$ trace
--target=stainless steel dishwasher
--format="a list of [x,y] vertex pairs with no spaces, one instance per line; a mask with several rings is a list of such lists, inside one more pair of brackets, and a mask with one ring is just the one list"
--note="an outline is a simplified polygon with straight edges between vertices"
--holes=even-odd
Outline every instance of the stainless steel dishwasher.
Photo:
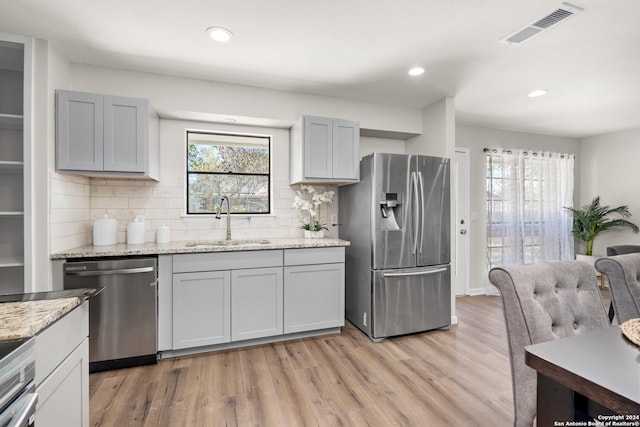
[[91,288],[105,288],[100,294],[89,301],[89,371],[94,372],[153,363],[157,362],[157,258],[131,258],[123,259],[105,258],[99,259],[70,260],[64,263],[64,289]]

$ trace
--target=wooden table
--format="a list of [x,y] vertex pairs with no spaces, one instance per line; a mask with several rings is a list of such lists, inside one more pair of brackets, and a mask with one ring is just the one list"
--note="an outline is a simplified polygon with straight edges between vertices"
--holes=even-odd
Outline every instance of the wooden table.
[[602,420],[613,414],[622,414],[620,421],[630,421],[640,426],[640,349],[626,339],[617,325],[610,328],[529,346],[525,350],[525,363],[538,372],[537,398],[538,427],[553,426],[555,421],[563,423],[574,419],[575,407],[586,408],[590,416]]

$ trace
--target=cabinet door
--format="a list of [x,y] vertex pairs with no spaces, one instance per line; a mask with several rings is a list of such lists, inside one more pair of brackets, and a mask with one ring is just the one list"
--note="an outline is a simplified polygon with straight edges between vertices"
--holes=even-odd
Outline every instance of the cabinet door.
[[333,122],[332,165],[332,177],[339,179],[359,179],[359,127],[358,123],[351,121],[334,119]]
[[306,116],[304,120],[304,174],[305,178],[332,178],[332,168],[333,148],[332,144],[333,134],[332,120],[326,118]]
[[232,297],[232,335],[232,341],[251,339],[277,335],[281,335],[283,331],[283,272],[282,267],[234,270],[231,277]]
[[284,268],[284,333],[294,333],[327,328],[340,327],[344,325],[345,272],[343,263],[291,266]]
[[103,171],[103,147],[104,143],[103,136],[103,95],[65,91],[56,91],[56,136],[57,168],[64,170]]
[[48,376],[46,380],[37,386],[38,401],[36,409],[37,425],[45,427],[49,426],[54,427],[64,426],[73,427],[89,427],[89,376],[88,369],[89,351],[88,338],[85,338],[79,346]]
[[121,172],[145,172],[147,152],[148,101],[140,99],[110,96],[104,96],[104,171]]
[[183,273],[173,275],[173,305],[172,309],[173,321],[173,349],[179,349],[230,342],[230,271],[215,271],[213,272]]

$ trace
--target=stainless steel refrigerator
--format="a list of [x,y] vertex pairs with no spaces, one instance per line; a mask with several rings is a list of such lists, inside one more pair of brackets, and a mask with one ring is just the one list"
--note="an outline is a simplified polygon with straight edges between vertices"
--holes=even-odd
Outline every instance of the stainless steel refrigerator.
[[339,187],[339,211],[340,237],[352,242],[346,249],[346,318],[376,341],[388,337],[448,327],[451,320],[450,211],[450,159],[430,156],[374,153],[363,158],[360,165],[360,183]]

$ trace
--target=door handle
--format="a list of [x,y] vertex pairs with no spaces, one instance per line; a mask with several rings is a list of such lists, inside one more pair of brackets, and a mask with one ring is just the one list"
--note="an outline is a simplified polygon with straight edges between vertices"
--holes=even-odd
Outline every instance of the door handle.
[[465,229],[461,229],[460,232],[461,235],[465,235],[467,234],[467,230]]
[[25,400],[17,410],[16,408],[15,417],[9,420],[9,424],[7,424],[7,427],[16,427],[23,426],[32,415],[35,411],[36,404],[39,396],[35,393],[30,393],[25,395],[23,399]]
[[422,253],[423,244],[424,238],[425,212],[425,208],[424,197],[425,197],[424,190],[423,177],[421,172],[419,170],[418,174],[418,178],[420,197],[420,211],[421,215],[420,222],[420,240],[418,253]]
[[418,246],[418,232],[419,210],[418,185],[416,172],[411,172],[411,176],[412,192],[414,198],[413,203],[413,208],[414,212],[413,218],[414,232],[413,241],[412,254],[416,254]]
[[383,277],[393,277],[416,276],[427,275],[439,273],[446,271],[446,268],[437,268],[437,269],[421,271],[413,272],[409,272],[387,273],[383,273]]

